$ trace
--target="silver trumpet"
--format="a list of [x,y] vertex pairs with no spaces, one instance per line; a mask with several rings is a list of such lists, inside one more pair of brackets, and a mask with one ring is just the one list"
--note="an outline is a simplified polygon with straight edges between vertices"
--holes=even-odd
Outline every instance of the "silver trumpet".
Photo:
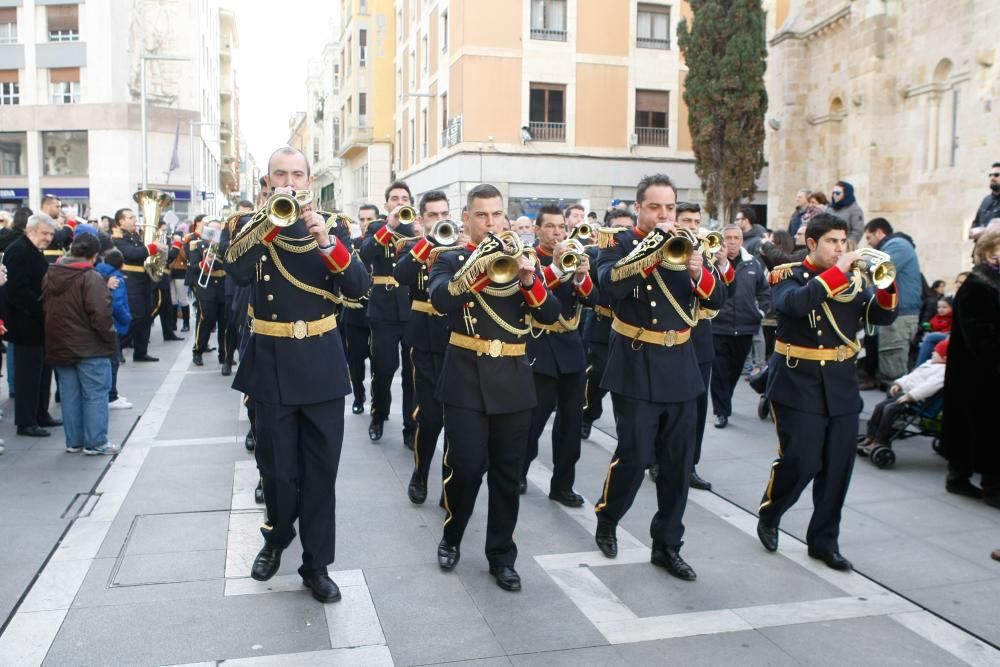
[[458,225],[450,220],[439,220],[434,226],[428,234],[427,237],[438,246],[452,246],[458,243],[460,232]]
[[200,269],[197,281],[197,285],[202,288],[207,288],[209,284],[213,270],[217,259],[219,246],[218,243],[211,243],[207,249],[200,265]]

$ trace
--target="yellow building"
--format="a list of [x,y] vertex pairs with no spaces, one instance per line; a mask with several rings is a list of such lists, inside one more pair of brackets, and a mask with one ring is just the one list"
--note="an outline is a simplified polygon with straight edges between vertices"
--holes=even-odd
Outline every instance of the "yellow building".
[[682,196],[701,200],[682,97],[685,66],[676,46],[676,26],[689,10],[686,2],[653,0],[395,0],[395,12],[385,31],[395,30],[395,91],[394,162],[398,177],[406,180],[416,194],[439,188],[449,193],[455,211],[460,211],[467,191],[480,182],[494,183],[507,197],[511,214],[532,213],[542,204],[580,202],[600,212],[614,199],[633,200],[637,181],[645,174],[661,171],[674,177]]

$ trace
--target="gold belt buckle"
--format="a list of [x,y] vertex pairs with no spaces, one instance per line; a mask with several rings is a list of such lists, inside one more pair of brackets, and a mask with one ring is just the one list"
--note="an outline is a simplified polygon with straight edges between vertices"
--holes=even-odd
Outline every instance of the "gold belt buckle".
[[670,330],[665,333],[664,345],[668,347],[671,347],[675,345],[677,341],[677,330]]
[[500,357],[502,353],[502,348],[503,342],[497,339],[492,339],[489,344],[488,355],[494,358]]
[[836,358],[838,362],[843,362],[846,358],[846,352],[843,346],[839,346],[836,350]]
[[296,320],[292,325],[292,336],[296,339],[300,340],[305,338],[307,336],[308,330],[306,322],[302,320]]

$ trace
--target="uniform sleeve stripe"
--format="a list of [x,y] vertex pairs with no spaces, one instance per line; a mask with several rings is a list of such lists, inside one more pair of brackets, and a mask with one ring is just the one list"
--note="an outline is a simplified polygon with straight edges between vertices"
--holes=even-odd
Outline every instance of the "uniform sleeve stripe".
[[334,248],[327,254],[323,254],[324,260],[332,272],[339,273],[345,270],[350,263],[351,259],[351,254],[344,243],[339,242],[335,242]]
[[710,271],[703,267],[701,279],[695,287],[696,294],[702,299],[708,299],[714,291],[716,283],[714,277]]
[[835,266],[824,272],[816,278],[823,286],[829,296],[834,296],[844,291],[850,284],[846,274]]
[[548,293],[541,280],[536,279],[531,287],[526,289],[522,287],[521,291],[528,305],[533,308],[537,308],[546,300]]

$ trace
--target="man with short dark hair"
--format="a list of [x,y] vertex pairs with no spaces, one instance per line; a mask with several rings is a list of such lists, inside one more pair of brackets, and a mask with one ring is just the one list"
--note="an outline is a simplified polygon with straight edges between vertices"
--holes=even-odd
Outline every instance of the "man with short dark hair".
[[896,320],[888,325],[880,327],[878,334],[878,373],[882,381],[891,383],[908,372],[910,344],[919,328],[920,312],[923,306],[923,281],[913,239],[904,233],[894,231],[890,223],[883,217],[870,220],[865,227],[864,236],[869,246],[888,254],[896,269],[896,293],[898,297],[898,306]]
[[752,207],[747,206],[742,208],[736,215],[735,219],[735,223],[740,229],[742,233],[742,244],[749,254],[754,257],[758,256],[766,231],[764,227],[756,222],[756,213]]
[[992,220],[1000,217],[1000,162],[994,162],[989,172],[989,185],[990,193],[984,197],[974,218],[967,237],[975,241],[985,231]]
[[798,190],[795,200],[795,209],[790,218],[788,226],[788,232],[794,238],[802,222],[803,215],[808,202],[808,197],[811,192],[808,188]]
[[585,220],[585,209],[583,205],[579,204],[573,204],[566,208],[563,214],[565,218],[567,228],[571,230],[580,225]]
[[[444,485],[443,500],[446,513],[442,539],[436,551],[440,568],[452,571],[460,559],[460,547],[485,472],[489,491],[486,548],[489,570],[499,587],[508,591],[520,591],[522,582],[514,567],[518,550],[512,538],[519,510],[518,483],[536,397],[531,369],[525,357],[526,318],[548,325],[557,321],[559,305],[549,294],[533,260],[502,245],[497,236],[505,220],[503,197],[494,186],[482,184],[469,191],[463,226],[471,242],[440,254],[431,266],[430,297],[434,309],[446,315],[451,332],[437,388],[437,398],[444,404],[445,428],[448,445],[444,463],[452,470]],[[494,272],[496,259],[504,255],[511,272]]]
[[413,417],[414,400],[411,364],[403,344],[403,330],[410,317],[409,287],[400,285],[392,274],[400,254],[397,242],[415,235],[412,225],[399,221],[398,214],[402,208],[412,206],[409,185],[397,180],[387,187],[385,194],[387,217],[384,222],[371,224],[359,255],[370,269],[372,284],[367,311],[371,329],[372,401],[369,435],[371,442],[381,440],[384,422],[389,419],[392,404],[391,385],[402,358],[402,408],[404,445],[411,449],[416,426]]
[[51,265],[64,255],[73,238],[73,228],[66,224],[60,198],[51,194],[45,194],[41,200],[40,211],[51,217],[55,226],[54,236],[51,243],[43,252],[47,262]]
[[854,357],[862,347],[854,337],[860,321],[879,326],[891,324],[896,315],[896,296],[894,288],[871,290],[853,266],[862,257],[855,251],[847,252],[848,222],[826,212],[811,219],[805,232],[809,254],[803,262],[778,266],[770,273],[777,323],[775,352],[769,363],[767,394],[779,439],[778,458],[772,463],[770,477],[759,508],[758,538],[769,552],[778,550],[778,527],[783,514],[794,505],[804,489],[812,482],[813,512],[806,534],[809,555],[838,570],[851,570],[851,563],[840,554],[838,537],[841,514],[853,467],[861,406]]
[[222,375],[228,375],[225,354],[227,331],[229,322],[225,307],[226,303],[225,286],[227,275],[219,256],[222,226],[218,219],[208,219],[203,226],[202,237],[190,243],[189,254],[188,283],[193,290],[199,305],[199,310],[192,352],[192,363],[197,366],[203,366],[203,355],[207,351],[212,332],[217,328],[218,359],[222,369]]
[[[152,282],[144,267],[145,260],[159,251],[163,244],[159,242],[145,245],[137,229],[137,217],[133,209],[123,208],[116,211],[114,219],[121,231],[121,235],[111,239],[122,254],[124,259],[122,269],[126,276],[126,283],[132,320],[130,331],[122,341],[123,345],[131,341],[133,349],[133,362],[155,362],[160,360],[148,354],[148,349],[153,310],[152,293]],[[156,221],[144,221],[144,224],[156,224]]]
[[[357,304],[346,304],[341,311],[340,322],[343,326],[343,335],[352,385],[353,397],[352,414],[363,414],[366,400],[365,380],[368,376],[364,362],[371,357],[371,325],[367,317],[368,297],[364,295],[357,300]],[[364,204],[359,207],[357,227],[357,235],[353,239],[353,251],[358,255],[369,235],[369,226],[379,218],[379,208],[373,204]]]

